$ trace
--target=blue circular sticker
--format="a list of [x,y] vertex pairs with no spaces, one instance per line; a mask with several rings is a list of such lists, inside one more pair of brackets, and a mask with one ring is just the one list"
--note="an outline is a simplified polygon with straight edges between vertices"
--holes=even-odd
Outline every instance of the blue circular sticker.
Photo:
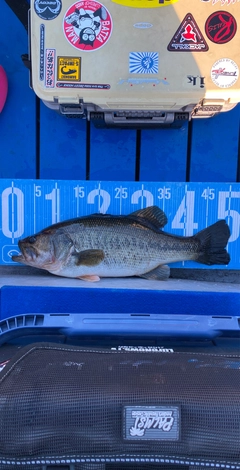
[[35,0],[34,3],[34,8],[36,13],[41,19],[46,20],[52,20],[56,18],[60,13],[62,8],[62,1],[60,0]]

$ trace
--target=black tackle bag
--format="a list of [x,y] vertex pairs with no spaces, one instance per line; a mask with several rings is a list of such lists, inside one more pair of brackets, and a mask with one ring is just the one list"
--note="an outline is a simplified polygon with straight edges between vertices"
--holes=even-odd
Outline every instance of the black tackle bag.
[[199,352],[191,350],[175,352],[171,349],[155,348],[113,348],[106,349],[68,346],[51,343],[36,343],[20,348],[0,372],[0,470],[20,468],[39,470],[59,469],[64,470],[185,470],[203,468],[238,470],[240,466],[240,354],[232,352],[219,354]]

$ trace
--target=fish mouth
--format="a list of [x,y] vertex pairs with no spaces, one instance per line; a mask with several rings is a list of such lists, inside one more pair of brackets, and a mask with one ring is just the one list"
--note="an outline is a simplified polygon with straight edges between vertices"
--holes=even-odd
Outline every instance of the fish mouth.
[[19,255],[14,255],[11,257],[12,261],[17,262],[23,263],[25,259],[23,255],[21,254]]
[[19,246],[21,250],[21,253],[18,255],[13,255],[12,257],[12,261],[21,263],[26,264],[31,264],[36,262],[37,255],[36,254],[32,247],[25,247],[25,249],[22,245],[22,247]]

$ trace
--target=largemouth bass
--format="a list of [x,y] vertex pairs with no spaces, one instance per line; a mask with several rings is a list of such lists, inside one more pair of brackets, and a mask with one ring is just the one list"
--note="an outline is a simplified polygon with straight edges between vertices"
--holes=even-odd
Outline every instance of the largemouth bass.
[[19,241],[20,255],[11,257],[14,261],[46,270],[55,275],[74,278],[78,278],[90,281],[97,281],[102,277],[117,277],[138,276],[148,279],[167,279],[170,274],[170,268],[165,264],[187,260],[193,260],[208,265],[227,265],[230,261],[230,257],[225,248],[230,235],[230,230],[225,220],[221,220],[191,237],[183,237],[171,235],[161,230],[167,224],[167,218],[164,212],[156,206],[152,206],[145,209],[136,211],[126,216],[119,216],[95,214],[64,221],[48,227],[36,234]]

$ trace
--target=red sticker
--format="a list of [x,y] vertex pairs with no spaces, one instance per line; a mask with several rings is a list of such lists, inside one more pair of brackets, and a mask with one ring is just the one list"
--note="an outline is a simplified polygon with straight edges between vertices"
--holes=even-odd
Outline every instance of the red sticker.
[[228,42],[235,36],[237,29],[237,23],[233,15],[226,11],[218,11],[211,14],[207,20],[205,25],[205,29],[207,37],[213,42],[217,44],[224,44]]
[[178,29],[174,35],[167,48],[169,51],[184,52],[204,52],[209,50],[208,46],[196,22],[191,13],[188,13],[180,25]]
[[112,19],[108,10],[99,2],[88,0],[83,0],[85,1],[78,2],[72,5],[66,12],[63,25],[65,37],[71,45],[77,49],[84,51],[92,51],[100,48],[106,44],[111,35],[112,29]]

